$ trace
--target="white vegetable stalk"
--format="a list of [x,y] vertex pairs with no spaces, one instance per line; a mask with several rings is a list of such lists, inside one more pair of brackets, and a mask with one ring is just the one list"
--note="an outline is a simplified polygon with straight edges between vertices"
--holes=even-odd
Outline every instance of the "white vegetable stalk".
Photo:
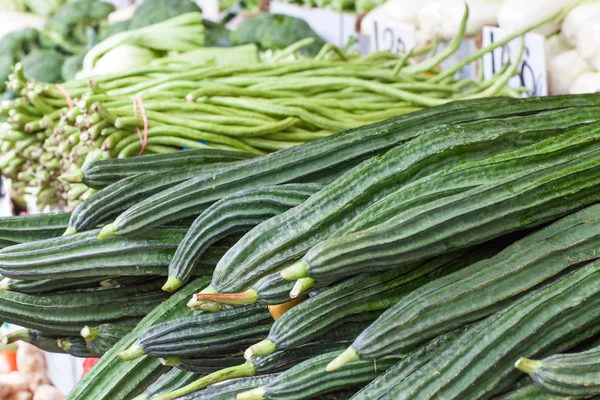
[[425,34],[431,38],[438,36],[442,36],[446,41],[452,39],[458,32],[465,9],[465,3],[469,6],[469,18],[467,24],[466,35],[470,36],[478,34],[483,26],[488,25],[496,25],[498,12],[504,0],[437,0],[421,9],[418,16],[419,27]]
[[563,94],[568,94],[571,86],[576,79],[581,75],[592,70],[591,66],[582,58],[576,50],[571,50],[554,57],[548,64],[548,73],[550,94],[554,95]]
[[600,0],[598,1],[588,1],[572,9],[563,21],[561,29],[562,34],[569,45],[573,47],[577,46],[578,40],[583,28],[597,22],[600,18]]
[[582,27],[578,36],[577,45],[577,49],[580,55],[590,64],[598,64],[595,60],[600,53],[600,16],[592,21],[588,21],[587,25]]
[[[550,17],[573,5],[573,0],[505,0],[500,8],[498,16],[498,24],[501,28],[511,32],[518,31]],[[547,36],[556,32],[560,29],[560,19],[557,19],[534,30],[534,32]]]
[[566,41],[562,34],[558,33],[546,38],[544,45],[545,57],[548,62],[558,55],[573,49]]
[[373,25],[373,20],[379,18],[385,18],[396,22],[405,23],[417,27],[418,23],[418,14],[421,9],[436,0],[388,0],[388,1],[377,7],[368,13],[363,19],[361,23],[361,33],[368,35],[372,35]]
[[574,94],[595,93],[600,92],[600,72],[585,72],[576,79],[572,84],[569,90],[569,94]]

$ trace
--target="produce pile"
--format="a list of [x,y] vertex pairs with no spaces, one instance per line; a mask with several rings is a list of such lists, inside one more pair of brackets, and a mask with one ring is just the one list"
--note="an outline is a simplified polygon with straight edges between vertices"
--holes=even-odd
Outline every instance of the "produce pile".
[[[198,50],[192,59],[184,57],[187,53],[161,59],[161,63],[132,71],[75,80],[56,86],[27,79],[20,64],[16,65],[7,85],[22,97],[0,104],[0,115],[6,116],[6,123],[0,125],[0,168],[19,192],[35,194],[40,210],[47,206],[67,206],[72,209],[96,191],[97,187],[81,183],[80,169],[94,160],[174,151],[184,148],[198,148],[231,150],[258,155],[287,148],[337,132],[405,113],[455,100],[503,95],[520,96],[520,89],[506,88],[507,81],[517,72],[518,63],[508,65],[490,81],[457,80],[452,76],[463,65],[521,35],[523,30],[474,54],[450,70],[436,71],[435,66],[456,52],[463,35],[457,36],[443,52],[416,63],[387,53],[377,53],[367,56],[347,55],[331,45],[324,45],[315,57],[293,56],[316,43],[310,38],[303,39],[278,53],[268,62],[257,63],[256,47],[252,43],[232,49],[223,65],[219,63],[195,65]],[[181,20],[198,21],[192,12],[178,16],[160,24],[181,26]],[[95,59],[109,39],[91,50],[84,60]],[[217,59],[224,59],[213,50],[205,49]],[[468,16],[465,12],[461,28],[463,34]]]
[[600,396],[592,367],[600,328],[600,204],[600,138],[599,98],[598,94],[522,99],[506,97],[455,101],[409,113],[260,156],[213,148],[93,161],[80,170],[81,181],[100,189],[71,213],[44,214],[0,219],[0,275],[0,319],[26,327],[17,334],[2,339],[7,344],[19,338],[48,351],[102,357],[66,398],[71,399],[240,399],[442,399],[525,398],[529,396]]

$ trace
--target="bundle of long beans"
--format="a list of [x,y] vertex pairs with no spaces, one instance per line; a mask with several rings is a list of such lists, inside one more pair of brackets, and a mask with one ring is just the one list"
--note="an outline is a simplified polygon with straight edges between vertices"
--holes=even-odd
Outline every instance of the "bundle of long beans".
[[[439,72],[436,67],[456,51],[462,38],[459,34],[443,52],[418,62],[411,62],[417,54],[409,53],[401,57],[388,53],[377,53],[366,56],[348,56],[327,44],[315,59],[264,63],[246,66],[201,66],[192,68],[180,65],[153,66],[131,72],[97,77],[92,80],[74,80],[58,86],[27,80],[20,65],[16,65],[7,86],[23,97],[0,104],[0,115],[6,116],[6,122],[0,126],[0,168],[5,176],[11,178],[18,191],[37,194],[38,206],[75,206],[94,191],[83,184],[69,181],[68,176],[78,171],[86,163],[95,159],[175,151],[184,148],[212,148],[261,154],[286,148],[340,131],[454,100],[502,95],[519,96],[520,90],[506,88],[507,81],[517,72],[517,63],[507,66],[491,81],[456,80],[453,75],[459,68],[524,33],[519,32],[474,54],[450,70]],[[290,56],[300,47],[301,43],[281,53]]]

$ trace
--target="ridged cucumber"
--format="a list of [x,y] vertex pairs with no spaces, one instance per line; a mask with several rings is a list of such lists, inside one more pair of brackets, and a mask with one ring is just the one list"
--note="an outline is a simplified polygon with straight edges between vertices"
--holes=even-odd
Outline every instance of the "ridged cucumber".
[[67,226],[71,213],[48,213],[46,214],[34,214],[22,216],[0,217],[0,240],[15,244],[31,242],[60,236]]
[[445,399],[490,398],[503,391],[522,376],[513,366],[519,355],[533,356],[563,351],[596,334],[600,329],[600,261],[594,261],[522,297],[520,301],[475,324],[456,340],[451,346],[411,375],[399,382],[385,397],[389,399],[428,399],[438,396]]
[[248,348],[245,354],[247,358],[259,355],[265,355],[272,351],[290,348],[317,338],[344,321],[349,316],[362,314],[371,311],[379,311],[378,315],[384,310],[426,283],[463,268],[473,263],[493,255],[500,249],[493,246],[486,246],[468,253],[451,253],[424,264],[409,273],[399,270],[392,270],[383,274],[372,276],[366,274],[360,275],[321,292],[289,310],[274,322],[267,339]]
[[[70,218],[65,234],[71,234],[94,228],[101,223],[109,220],[116,215],[152,195],[196,176],[204,176],[220,169],[224,165],[216,164],[210,165],[155,173],[149,172],[132,176],[116,182],[100,190],[89,197],[74,210]],[[172,222],[181,218],[176,218],[168,222]]]
[[313,398],[318,395],[363,384],[376,378],[397,362],[399,358],[389,357],[378,359],[376,363],[363,361],[352,364],[346,371],[338,371],[327,374],[323,373],[324,367],[341,353],[338,351],[334,351],[308,359],[282,373],[272,381],[263,386],[242,393],[237,396],[237,400],[297,400]]
[[82,327],[86,325],[121,321],[129,317],[138,317],[146,315],[166,298],[159,285],[154,281],[130,287],[122,287],[78,290],[41,297],[6,291],[0,291],[0,318],[7,322],[33,329],[39,329],[50,335],[79,336]]
[[273,321],[267,307],[256,305],[241,307],[213,313],[206,313],[177,319],[154,325],[141,334],[135,345],[123,352],[119,353],[120,358],[127,360],[145,355],[164,358],[172,357],[193,358],[222,352],[241,351],[257,337],[261,338],[268,333]]
[[114,324],[104,324],[93,327],[86,326],[82,328],[81,335],[85,341],[88,349],[92,353],[101,356],[109,350],[120,340],[132,330],[133,330],[139,321],[140,320],[131,320],[131,324],[126,323]]
[[[175,228],[161,228],[134,238],[119,237],[104,241],[97,240],[98,231],[85,232],[62,237],[18,245],[0,250],[0,274],[10,278],[27,280],[44,279],[89,278],[93,276],[146,275],[166,275],[169,263],[179,243],[185,234],[187,229]],[[210,273],[216,262],[227,249],[219,246],[212,246],[194,272],[199,275]]]
[[[453,250],[468,247],[516,230],[533,227],[558,218],[598,201],[597,188],[600,183],[600,143],[589,143],[576,155],[559,155],[553,164],[527,170],[481,186],[401,212],[386,222],[367,230],[327,240],[315,246],[306,254],[301,262],[282,271],[282,276],[287,279],[311,278],[325,281],[369,270],[386,269],[391,265],[406,264]],[[597,140],[600,129],[600,122],[572,131],[584,136],[593,135],[593,140]],[[558,198],[561,205],[555,206]]]
[[169,266],[169,278],[163,290],[173,291],[189,280],[194,267],[207,249],[211,245],[218,240],[232,233],[247,230],[257,225],[261,222],[281,213],[303,202],[310,196],[320,190],[323,186],[315,184],[288,184],[276,186],[268,186],[240,191],[225,197],[211,206],[198,217],[188,231],[178,248]]
[[185,305],[190,295],[207,285],[208,280],[204,278],[199,278],[190,283],[180,291],[174,294],[153,310],[127,335],[105,354],[97,364],[80,380],[67,396],[67,400],[96,400],[100,399],[123,400],[136,396],[159,376],[166,372],[167,368],[162,366],[158,360],[147,357],[125,362],[117,357],[117,353],[124,350],[132,345],[143,331],[154,324],[191,314],[191,310]]
[[540,388],[534,384],[531,384],[518,389],[505,394],[497,398],[497,400],[569,400],[584,399],[580,397],[571,397],[557,396],[551,395],[547,393],[542,392]]
[[198,214],[212,202],[237,191],[259,186],[290,182],[346,164],[352,166],[352,161],[370,154],[379,154],[394,146],[410,140],[424,133],[447,125],[491,117],[533,113],[538,111],[568,107],[597,105],[600,101],[592,96],[565,96],[522,100],[506,99],[480,99],[473,101],[456,102],[406,115],[344,132],[247,161],[240,162],[211,176],[196,178],[146,199],[119,216],[113,224],[104,228],[103,238],[115,234],[133,234],[185,216]]
[[257,387],[266,385],[277,377],[277,374],[271,374],[259,376],[234,379],[218,384],[209,387],[193,393],[180,397],[179,400],[236,400],[236,396],[237,394]]
[[[167,359],[161,359],[162,363],[184,371],[200,374],[199,379],[207,374],[211,374],[226,368],[237,366],[244,362],[241,352],[239,352],[232,354],[222,354],[218,356],[205,356],[198,358],[185,359],[178,357],[171,357]],[[172,392],[165,392],[165,395]]]
[[98,357],[102,354],[97,354],[91,351],[88,347],[85,340],[80,337],[71,337],[69,338],[61,338],[57,339],[57,343],[59,347],[69,354],[75,357],[87,358],[92,357]]
[[44,351],[55,353],[62,353],[66,352],[62,348],[58,346],[57,335],[47,334],[43,331],[34,329],[23,328],[10,332],[2,336],[1,341],[4,345],[10,344],[20,340],[33,345]]
[[231,162],[253,158],[257,155],[243,152],[206,149],[195,149],[182,152],[173,152],[161,154],[144,155],[140,157],[104,159],[90,162],[83,167],[80,174],[72,178],[96,189],[100,189],[127,177],[148,172],[156,173],[209,164]]
[[530,375],[536,384],[540,387],[543,392],[558,396],[575,396],[579,397],[596,396],[600,394],[600,346],[586,351],[578,353],[557,354],[540,360],[533,360],[525,358],[521,358],[516,362],[515,367]]
[[[77,289],[92,288],[107,285],[111,286],[113,284],[108,282],[111,278],[107,276],[103,277],[91,276],[93,277],[86,277],[67,279],[57,279],[27,280],[22,280],[7,278],[0,279],[0,290],[6,290],[28,294],[46,294],[64,291],[71,289]],[[119,283],[115,280],[113,287]]]
[[[265,274],[276,272],[283,264],[301,256],[314,245],[328,238],[356,217],[370,205],[412,182],[423,179],[434,173],[533,145],[544,139],[556,137],[567,129],[596,120],[594,116],[597,110],[590,108],[574,108],[519,117],[492,118],[459,125],[443,127],[425,134],[378,157],[373,157],[349,171],[314,195],[301,205],[266,221],[249,232],[232,248],[218,264],[210,288],[221,293],[237,292],[246,289]],[[457,189],[443,192],[434,187],[437,196],[430,198],[418,198],[419,201],[433,203],[456,195]],[[469,190],[470,186],[459,186],[458,194]],[[305,258],[305,262],[312,272],[312,259]],[[510,175],[506,169],[500,169],[506,175]],[[386,221],[387,217],[376,221],[380,223]],[[288,229],[291,223],[295,229]]]
[[202,375],[191,372],[183,371],[176,368],[171,368],[170,370],[162,375],[144,391],[141,395],[137,396],[134,400],[148,400],[159,395],[175,390],[201,377]]
[[[560,220],[516,242],[492,258],[472,265],[462,270],[433,281],[416,290],[396,303],[358,337],[352,347],[359,357],[369,359],[410,347],[444,332],[491,314],[543,282],[580,263],[600,257],[600,206],[594,205]],[[472,298],[480,299],[473,303]]]

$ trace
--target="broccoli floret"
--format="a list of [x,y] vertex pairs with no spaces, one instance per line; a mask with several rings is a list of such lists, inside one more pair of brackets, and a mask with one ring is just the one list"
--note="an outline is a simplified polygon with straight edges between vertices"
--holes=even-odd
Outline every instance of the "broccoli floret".
[[61,76],[63,81],[68,81],[74,79],[76,75],[82,68],[83,60],[85,56],[86,52],[80,52],[82,53],[67,57],[62,65],[61,72]]
[[42,49],[33,51],[22,59],[21,63],[23,66],[25,77],[29,79],[32,79],[43,82],[54,83],[62,82],[61,69],[66,57],[57,51],[49,49]]
[[155,24],[185,13],[194,12],[201,12],[201,8],[191,0],[144,0],[136,9],[130,21],[129,30],[132,30]]
[[299,53],[306,56],[313,56],[317,54],[325,43],[310,27],[306,22],[300,19],[286,15],[262,13],[253,18],[242,21],[236,31],[232,32],[231,36],[232,44],[237,45],[252,43],[258,44],[263,49],[269,49],[276,50],[283,49],[300,40],[311,37],[316,39],[314,43],[299,50]]
[[60,7],[56,13],[47,21],[41,35],[41,39],[43,47],[57,48],[69,53],[74,54],[78,53],[87,45],[88,41],[85,30],[89,27],[96,30],[105,25],[108,15],[116,9],[112,4],[94,0],[76,0],[67,3]]
[[0,40],[0,92],[4,91],[6,82],[14,64],[18,62],[29,53],[39,47],[37,43],[38,31],[31,28],[27,28],[20,31],[9,33]]

